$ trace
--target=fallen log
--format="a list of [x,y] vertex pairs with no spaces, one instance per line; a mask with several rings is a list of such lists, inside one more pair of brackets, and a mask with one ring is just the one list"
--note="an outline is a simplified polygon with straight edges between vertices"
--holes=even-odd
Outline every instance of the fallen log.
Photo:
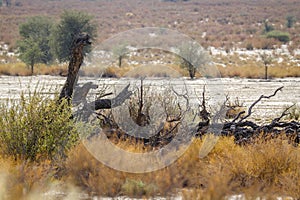
[[[245,114],[245,111],[240,111],[237,115],[232,121],[224,123],[222,128],[221,135],[230,136],[234,136],[237,143],[246,143],[252,141],[253,138],[258,136],[262,134],[265,136],[269,136],[276,137],[277,135],[284,134],[288,137],[293,140],[294,144],[299,144],[300,138],[300,123],[297,121],[280,121],[284,116],[288,115],[288,110],[293,106],[291,106],[284,110],[280,116],[274,119],[268,124],[263,125],[259,125],[251,121],[247,120],[252,114],[252,110],[258,102],[259,103],[262,99],[268,99],[274,97],[277,93],[283,89],[283,86],[274,91],[274,93],[268,96],[262,95],[254,102],[250,106],[246,115],[242,117],[243,114]],[[209,129],[208,128],[203,128],[203,125],[199,123],[198,127],[198,131],[199,131],[196,135],[201,137],[202,135],[206,134]],[[211,123],[206,124],[206,127],[211,126]]]

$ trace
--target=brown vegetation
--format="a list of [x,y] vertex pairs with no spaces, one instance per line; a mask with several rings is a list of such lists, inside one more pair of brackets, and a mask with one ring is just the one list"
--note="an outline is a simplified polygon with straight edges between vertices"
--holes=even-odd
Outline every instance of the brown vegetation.
[[[220,71],[221,77],[231,77],[252,78],[260,78],[258,79],[264,78],[264,67],[260,66],[245,66],[237,67],[233,66],[229,66],[227,67],[218,67],[219,71]],[[300,77],[300,72],[299,67],[295,66],[287,67],[275,66],[277,67],[269,67],[268,72],[268,77],[271,78],[275,78],[294,77]]]
[[[126,195],[133,196],[138,196],[173,195],[182,189],[184,197],[191,199],[221,199],[228,195],[244,193],[247,197],[255,198],[259,196],[266,197],[273,197],[283,195],[289,195],[298,198],[300,194],[297,186],[300,180],[299,163],[298,155],[300,151],[299,147],[294,147],[288,143],[288,140],[281,138],[265,141],[263,138],[259,138],[250,145],[242,146],[235,144],[233,138],[224,138],[222,137],[207,158],[199,159],[199,150],[203,142],[199,139],[195,139],[189,148],[181,158],[171,165],[161,170],[145,174],[132,174],[116,171],[105,166],[90,155],[86,150],[82,144],[74,148],[70,154],[66,166],[67,172],[66,176],[70,178],[76,185],[90,193],[94,193],[104,196]],[[133,148],[126,140],[122,146]],[[141,149],[140,144],[136,144],[135,149]],[[138,187],[139,183],[144,186]]]
[[[83,140],[72,147],[63,158],[49,157],[35,161],[31,161],[20,158],[2,154],[0,158],[0,199],[40,199],[50,192],[58,193],[67,198],[74,191],[77,196],[81,191],[91,196],[122,196],[139,197],[168,196],[181,195],[186,199],[221,199],[232,194],[243,194],[248,198],[264,197],[273,198],[280,196],[290,196],[296,198],[300,198],[299,186],[300,182],[300,162],[299,158],[300,146],[294,143],[290,143],[290,139],[283,134],[275,134],[271,137],[266,137],[262,134],[245,144],[237,144],[235,137],[220,137],[218,142],[212,151],[205,158],[199,157],[199,153],[205,141],[209,140],[209,134],[200,138],[193,138],[192,143],[180,158],[170,165],[155,172],[135,174],[115,170],[98,161],[86,148]],[[130,152],[146,152],[154,150],[150,146],[131,138],[120,138],[113,135],[111,139],[116,146]],[[28,120],[32,121],[29,114],[25,114],[22,119],[11,124],[11,130],[23,130]],[[18,116],[18,112],[11,111],[7,114],[3,113],[3,122],[10,118],[15,120]],[[20,104],[31,108],[28,113],[32,113],[37,104],[37,102]],[[43,132],[44,124],[37,121],[35,129],[42,128],[38,133]],[[59,111],[47,108],[45,111],[41,110],[39,114],[42,116],[46,113]],[[7,145],[16,143],[8,138],[5,145],[0,143],[1,149]],[[66,123],[63,121],[50,124],[56,127]],[[59,197],[53,194],[49,199],[56,199]],[[102,153],[109,155],[113,152],[103,151]],[[229,105],[241,105],[237,101]],[[126,159],[122,162],[131,162]],[[29,133],[34,130],[29,128]],[[17,132],[21,135],[25,132]],[[68,119],[63,117],[64,121]]]
[[[104,70],[98,68],[84,67],[80,73],[81,75],[86,76],[91,76],[100,75],[104,77],[121,77],[125,76],[136,77],[142,77],[146,75],[156,77],[177,77],[178,75],[187,76],[187,71],[182,70],[178,66],[174,65],[170,65],[170,68],[162,72],[153,68],[147,68],[147,71],[135,70],[140,66],[132,67],[124,67],[120,68],[116,67],[109,67]],[[258,66],[255,64],[251,65],[251,63],[243,66],[230,66],[224,67],[216,65],[220,73],[221,77],[230,77],[253,78],[264,78],[264,66]],[[299,67],[295,66],[285,66],[285,67],[277,65],[268,68],[268,77],[271,78],[298,77],[300,77],[300,72]],[[31,76],[31,72],[29,68],[23,63],[12,63],[8,64],[0,64],[0,75],[25,76]],[[55,65],[49,66],[38,64],[35,70],[34,75],[56,75],[67,76],[67,66],[62,65],[62,66]],[[201,77],[201,74],[197,73],[196,77]],[[173,72],[169,69],[175,70]]]
[[[0,75],[20,76],[32,76],[30,68],[28,67],[23,63],[10,63],[6,64],[0,64]],[[38,64],[35,66],[35,70],[33,75],[61,75],[65,76],[67,73],[67,67],[62,65],[62,66],[55,65],[53,66],[49,66],[42,64]]]
[[[241,146],[234,143],[234,139],[229,137],[221,137],[211,153],[203,159],[199,159],[199,151],[203,143],[201,139],[195,139],[183,156],[171,165],[158,171],[144,174],[132,174],[113,170],[92,157],[82,144],[76,145],[69,154],[66,162],[60,163],[58,168],[48,161],[40,163],[33,163],[21,161],[12,161],[1,157],[1,197],[7,199],[35,199],[34,197],[42,197],[45,192],[55,188],[57,192],[63,191],[68,192],[72,188],[76,188],[77,192],[84,191],[91,195],[110,196],[117,196],[122,195],[134,197],[165,196],[182,195],[186,199],[222,199],[226,196],[237,194],[243,194],[248,198],[254,198],[258,197],[273,198],[280,196],[290,196],[296,199],[300,197],[299,185],[300,181],[300,162],[299,158],[300,148],[292,146],[285,137],[268,140],[259,138],[249,145]],[[123,140],[123,147],[127,148],[141,149],[140,144],[133,145]],[[53,196],[53,200],[58,197]]]
[[[263,32],[265,20],[277,30],[290,32],[293,43],[293,48],[299,46],[299,25],[295,22],[292,28],[286,28],[286,16],[293,16],[296,20],[300,19],[300,15],[298,11],[299,6],[299,2],[292,0],[288,0],[283,2],[273,1],[258,1],[254,2],[233,0],[227,1],[219,0],[212,2],[205,0],[198,1],[192,0],[188,1],[168,2],[152,0],[146,1],[130,0],[125,2],[121,0],[111,1],[101,1],[97,0],[89,1],[72,0],[56,1],[35,0],[28,2],[23,2],[17,6],[13,5],[10,7],[0,7],[0,31],[0,40],[14,46],[16,39],[18,39],[18,25],[26,20],[27,17],[35,15],[45,15],[56,20],[61,12],[65,9],[69,10],[72,9],[87,12],[94,15],[100,32],[99,37],[99,42],[117,33],[134,28],[149,27],[162,27],[174,29],[186,34],[197,40],[204,46],[227,47],[237,46],[239,41],[243,47],[249,44],[258,48],[264,48],[261,36]],[[202,32],[206,32],[206,36],[202,36]]]

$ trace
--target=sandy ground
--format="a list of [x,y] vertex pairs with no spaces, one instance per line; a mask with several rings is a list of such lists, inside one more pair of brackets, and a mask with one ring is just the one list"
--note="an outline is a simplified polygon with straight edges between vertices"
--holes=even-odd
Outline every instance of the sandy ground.
[[[154,79],[146,79],[144,81],[144,85],[150,85],[158,91],[163,91],[168,87],[174,88],[178,93],[183,94],[188,90],[188,95],[191,100],[191,104],[199,104],[201,97],[204,85],[206,85],[206,98],[208,106],[213,107],[214,104],[221,103],[227,94],[231,101],[234,102],[238,98],[239,102],[247,108],[257,99],[263,94],[266,95],[271,95],[279,87],[284,86],[283,90],[278,92],[276,96],[269,99],[264,99],[254,107],[252,118],[256,120],[269,119],[280,115],[284,108],[295,103],[300,107],[300,78],[294,78],[274,79],[267,81],[255,79],[224,78],[222,79],[200,79],[192,80],[181,78],[183,79],[164,79],[160,78]],[[4,102],[8,99],[18,99],[21,92],[28,94],[36,89],[44,94],[53,96],[62,86],[66,78],[65,77],[47,76],[18,77],[12,76],[0,76],[0,102]],[[135,79],[105,79],[86,77],[80,77],[80,84],[91,81],[98,85],[101,89],[103,84],[107,85],[112,92],[120,90],[129,83],[132,85],[141,83],[140,81]],[[131,88],[135,90],[137,86]],[[219,98],[219,101],[214,101]]]

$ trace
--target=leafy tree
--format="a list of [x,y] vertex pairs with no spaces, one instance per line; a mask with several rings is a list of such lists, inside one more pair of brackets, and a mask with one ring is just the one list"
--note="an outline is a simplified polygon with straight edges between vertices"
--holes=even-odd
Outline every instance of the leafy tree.
[[11,6],[11,0],[3,0],[2,2],[1,0],[1,5],[3,5],[9,7]]
[[118,59],[118,66],[121,67],[122,65],[122,60],[124,56],[124,55],[128,50],[125,43],[120,45],[119,45],[113,48],[113,53]]
[[35,63],[37,63],[41,61],[41,56],[42,58],[43,54],[39,47],[39,45],[37,42],[30,38],[28,38],[19,42],[18,44],[20,55],[20,59],[29,66],[30,66],[31,70],[31,74],[35,73],[34,72],[34,67]]
[[265,67],[265,78],[267,81],[268,77],[268,66],[272,63],[273,59],[272,56],[265,53],[261,54],[260,53],[260,57]]
[[[61,19],[58,25],[56,25],[52,33],[51,41],[51,45],[53,50],[53,52],[60,62],[64,62],[69,60],[71,53],[73,42],[75,37],[81,33],[85,33],[89,34],[90,38],[93,40],[96,36],[96,27],[91,21],[93,17],[83,12],[73,11],[64,11],[62,15],[61,14]],[[84,49],[85,54],[91,51],[91,46]]]
[[186,43],[184,44],[179,48],[180,64],[181,67],[188,70],[190,78],[193,79],[194,79],[196,72],[199,68],[200,67],[206,64],[209,60],[209,56],[207,53],[198,43],[194,42],[189,42],[191,43]]
[[264,32],[267,33],[274,30],[274,27],[273,26],[269,24],[267,20],[265,20],[264,23]]
[[34,65],[37,63],[43,63],[47,64],[54,60],[50,50],[50,46],[49,42],[51,33],[51,30],[53,25],[51,21],[45,17],[38,16],[27,19],[29,20],[19,26],[19,33],[22,39],[18,41],[19,52],[21,60],[31,67],[31,71],[33,75]]
[[288,16],[286,17],[287,23],[288,24],[286,24],[288,28],[292,28],[294,24],[296,21],[295,17],[293,16]]

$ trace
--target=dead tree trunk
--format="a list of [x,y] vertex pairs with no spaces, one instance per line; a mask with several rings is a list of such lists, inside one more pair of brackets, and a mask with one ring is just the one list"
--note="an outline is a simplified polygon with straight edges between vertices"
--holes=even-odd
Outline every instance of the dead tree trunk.
[[[78,73],[82,64],[84,59],[84,55],[83,50],[84,46],[91,45],[91,43],[89,40],[89,35],[85,34],[81,34],[74,39],[72,53],[68,67],[68,72],[67,79],[60,93],[59,100],[60,101],[63,99],[67,99],[70,104],[73,97],[74,89],[77,83],[78,79]],[[132,93],[128,90],[129,86],[128,84],[114,99],[99,99],[86,105],[95,110],[104,109],[109,109],[121,105],[124,101],[130,97]],[[81,99],[86,97],[88,92],[91,88],[95,88],[95,85],[89,83],[83,86],[85,92],[82,93]],[[89,86],[90,88],[85,88]]]
[[73,45],[72,53],[68,67],[68,72],[67,79],[61,91],[59,99],[61,99],[60,100],[65,98],[69,101],[71,100],[73,93],[73,89],[77,81],[77,79],[78,73],[84,58],[83,51],[84,46],[90,45],[91,43],[89,40],[89,36],[87,35],[80,35],[74,40]]

